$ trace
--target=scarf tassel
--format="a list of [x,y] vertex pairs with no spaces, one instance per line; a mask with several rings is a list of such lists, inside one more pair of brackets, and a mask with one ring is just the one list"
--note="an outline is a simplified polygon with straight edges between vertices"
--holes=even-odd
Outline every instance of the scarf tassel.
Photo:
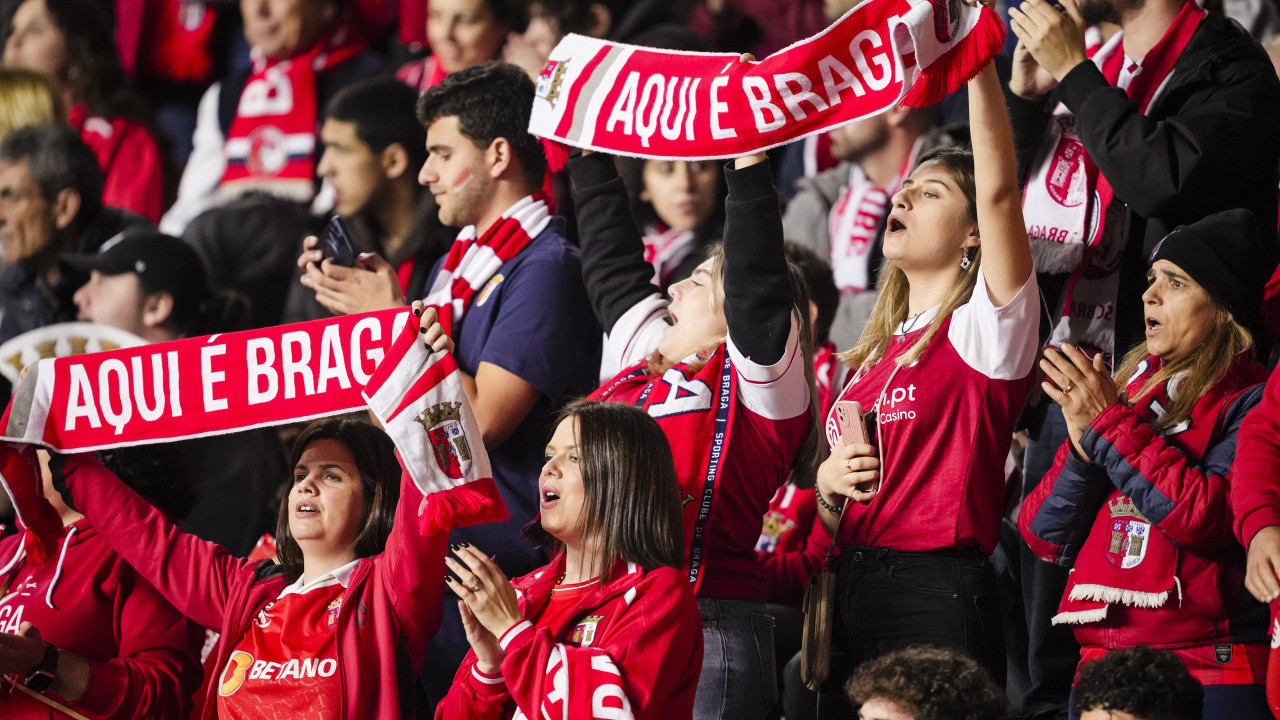
[[446,490],[429,493],[424,499],[419,509],[419,517],[425,533],[446,532],[452,528],[508,520],[509,513],[492,479],[483,478]]
[[979,20],[968,36],[945,53],[919,74],[899,104],[907,107],[918,108],[935,104],[948,95],[951,89],[957,88],[975,77],[1002,47],[1006,33],[1004,24],[992,9],[983,6]]
[[1069,599],[1073,601],[1089,601],[1102,602],[1110,604],[1122,604],[1133,607],[1146,608],[1156,608],[1164,606],[1169,597],[1169,591],[1157,593],[1123,589],[1091,584],[1081,584],[1074,586],[1069,595]]
[[1105,619],[1107,615],[1107,605],[1099,608],[1081,611],[1072,611],[1062,612],[1054,616],[1051,620],[1052,625],[1068,624],[1077,625],[1087,624],[1101,621]]

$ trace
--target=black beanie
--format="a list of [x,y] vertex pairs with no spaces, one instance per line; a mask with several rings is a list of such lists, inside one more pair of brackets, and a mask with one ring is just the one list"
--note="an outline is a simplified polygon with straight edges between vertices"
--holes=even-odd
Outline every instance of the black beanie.
[[1244,208],[1215,213],[1189,225],[1177,227],[1157,244],[1151,256],[1150,263],[1163,259],[1176,265],[1203,288],[1218,305],[1232,313],[1238,323],[1252,329],[1257,325],[1266,277],[1260,232],[1253,214]]

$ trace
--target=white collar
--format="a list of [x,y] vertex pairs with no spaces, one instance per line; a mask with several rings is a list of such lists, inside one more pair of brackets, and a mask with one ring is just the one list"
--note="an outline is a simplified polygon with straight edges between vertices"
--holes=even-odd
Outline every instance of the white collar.
[[277,599],[282,598],[290,594],[304,594],[317,589],[338,584],[345,589],[348,585],[352,573],[359,562],[359,558],[308,583],[304,587],[303,580],[301,576],[293,583],[283,589]]

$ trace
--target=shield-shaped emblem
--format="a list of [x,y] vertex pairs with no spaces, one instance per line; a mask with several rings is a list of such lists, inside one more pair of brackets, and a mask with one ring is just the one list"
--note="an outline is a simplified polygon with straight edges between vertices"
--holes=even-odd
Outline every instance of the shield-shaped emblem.
[[428,433],[439,467],[449,478],[462,479],[471,468],[471,453],[462,423],[458,420],[448,420],[430,429]]
[[339,597],[327,605],[325,619],[326,627],[332,629],[336,626],[343,598]]
[[1145,557],[1151,528],[1150,522],[1132,517],[1114,517],[1111,521],[1111,542],[1106,554],[1109,562],[1123,569],[1130,569],[1140,564]]
[[594,639],[599,622],[603,620],[603,615],[593,615],[585,618],[580,622],[576,624],[571,636],[571,641],[575,643],[580,647],[587,647],[591,645]]

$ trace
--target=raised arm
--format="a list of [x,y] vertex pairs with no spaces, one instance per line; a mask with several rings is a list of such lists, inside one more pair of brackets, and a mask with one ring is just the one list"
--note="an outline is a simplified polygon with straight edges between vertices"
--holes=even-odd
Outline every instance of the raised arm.
[[969,84],[971,141],[974,159],[977,213],[982,251],[982,267],[991,301],[998,308],[1011,302],[1034,270],[1022,212],[1017,175],[1017,158],[1007,110],[994,66],[989,63]]

